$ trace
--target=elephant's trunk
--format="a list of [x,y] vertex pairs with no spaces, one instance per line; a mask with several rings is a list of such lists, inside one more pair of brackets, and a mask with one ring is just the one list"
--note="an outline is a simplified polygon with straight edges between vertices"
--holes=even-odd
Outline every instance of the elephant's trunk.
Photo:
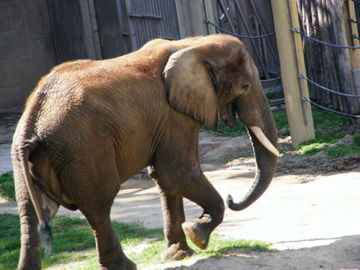
[[258,199],[267,189],[271,182],[275,171],[277,158],[280,155],[276,149],[277,141],[277,137],[275,125],[270,108],[265,97],[261,91],[260,98],[258,95],[257,102],[261,101],[259,105],[250,109],[248,106],[250,104],[243,103],[240,99],[235,102],[236,110],[241,121],[247,126],[249,135],[252,142],[256,160],[256,173],[253,184],[248,192],[240,202],[235,203],[231,195],[228,195],[227,202],[228,207],[233,210],[238,211],[245,209]]

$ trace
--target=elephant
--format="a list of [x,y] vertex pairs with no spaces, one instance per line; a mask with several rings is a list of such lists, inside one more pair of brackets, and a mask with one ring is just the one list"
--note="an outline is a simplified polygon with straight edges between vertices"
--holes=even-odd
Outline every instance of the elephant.
[[[18,269],[41,269],[40,238],[44,239],[50,253],[51,232],[49,223],[61,205],[70,210],[80,210],[88,221],[94,233],[98,257],[101,269],[136,269],[136,265],[125,255],[115,234],[110,221],[110,209],[122,183],[142,169],[147,167],[158,188],[162,207],[166,248],[162,254],[164,258],[178,260],[192,254],[185,238],[189,238],[201,250],[207,247],[211,232],[222,222],[225,208],[224,200],[206,178],[200,167],[197,154],[199,132],[205,124],[215,129],[219,118],[232,128],[237,116],[246,127],[253,146],[257,169],[252,187],[240,202],[235,202],[230,195],[225,199],[229,208],[236,211],[246,208],[258,199],[268,187],[273,177],[278,156],[276,128],[269,105],[263,91],[256,66],[240,40],[225,33],[174,40],[154,39],[142,46],[139,50],[113,59],[97,60],[76,60],[57,65],[40,80],[28,98],[14,135],[12,147],[12,157],[17,201],[21,226],[21,245]],[[199,218],[185,221],[183,198],[187,198],[202,207],[203,213]]]

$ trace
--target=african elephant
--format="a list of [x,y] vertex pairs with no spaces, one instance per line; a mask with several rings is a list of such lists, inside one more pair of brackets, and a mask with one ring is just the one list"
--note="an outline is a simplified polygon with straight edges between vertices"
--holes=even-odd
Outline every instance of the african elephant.
[[[126,257],[114,233],[110,220],[110,209],[122,183],[143,168],[149,166],[150,173],[159,188],[164,218],[164,231],[167,248],[162,255],[166,258],[181,259],[192,253],[186,242],[185,234],[196,246],[206,249],[210,234],[223,219],[224,207],[223,199],[205,177],[199,165],[197,154],[198,134],[204,123],[216,128],[218,116],[229,125],[233,126],[236,112],[240,121],[246,125],[253,144],[257,167],[254,184],[241,202],[235,203],[230,195],[226,201],[232,210],[243,210],[260,197],[272,180],[278,154],[276,147],[277,139],[276,130],[270,109],[261,87],[257,70],[241,41],[228,35],[217,34],[174,41],[156,39],[149,42],[137,51],[117,58],[97,61],[83,60],[68,62],[55,67],[41,79],[28,99],[15,133],[12,148],[12,155],[17,199],[21,224],[21,251],[18,269],[40,269],[39,235],[38,230],[46,236],[50,235],[49,221],[55,214],[60,205],[72,210],[79,209],[86,217],[94,232],[101,269],[136,269],[135,264]],[[196,220],[184,221],[183,196],[203,207],[203,214]]]

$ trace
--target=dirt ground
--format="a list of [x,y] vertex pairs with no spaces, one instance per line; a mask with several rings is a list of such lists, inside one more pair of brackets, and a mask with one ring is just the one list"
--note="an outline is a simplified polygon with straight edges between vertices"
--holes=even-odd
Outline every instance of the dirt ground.
[[[247,252],[239,251],[220,258],[193,259],[139,268],[148,270],[169,269],[224,270],[228,269],[263,270],[355,269],[360,269],[360,217],[359,213],[360,197],[360,155],[355,155],[340,159],[330,160],[321,152],[312,156],[301,156],[291,150],[290,138],[280,140],[279,149],[287,152],[280,158],[277,172],[272,184],[263,196],[249,208],[237,213],[227,209],[223,223],[216,229],[216,233],[232,238],[269,241],[278,252]],[[224,198],[230,193],[235,199],[240,199],[250,187],[255,171],[255,164],[250,144],[246,135],[232,138],[214,136],[212,132],[205,131],[201,133],[199,149],[203,171]],[[121,222],[141,222],[147,227],[162,227],[162,217],[157,190],[152,181],[142,175],[138,175],[123,184],[120,192],[115,201],[112,211],[112,219]],[[201,213],[201,209],[191,202],[185,200],[185,206],[187,218],[197,217]],[[0,200],[0,212],[16,213],[16,204]],[[71,212],[61,208],[59,214],[75,217],[82,216],[79,212]],[[72,269],[73,264],[52,267],[51,269]]]

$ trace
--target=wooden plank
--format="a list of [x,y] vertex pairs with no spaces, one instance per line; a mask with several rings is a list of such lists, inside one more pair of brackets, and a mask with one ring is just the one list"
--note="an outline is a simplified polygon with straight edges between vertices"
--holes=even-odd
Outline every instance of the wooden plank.
[[[258,45],[259,40],[256,41],[255,39],[250,39],[250,41],[256,53],[255,54],[259,61],[259,63],[264,74],[266,79],[269,79],[270,77],[264,62],[262,58],[261,57],[261,53],[259,49],[259,43]],[[247,33],[247,35],[251,36],[252,34],[249,26],[245,18],[245,15],[241,8],[239,3],[236,1],[235,0],[235,5],[238,10],[241,20],[242,18],[243,24],[243,25]]]
[[301,36],[290,31],[291,27],[299,28],[299,23],[296,5],[296,0],[290,0],[284,1],[272,0],[272,8],[278,48],[279,53],[282,81],[287,114],[292,142],[294,147],[306,141],[314,139],[315,137],[311,107],[309,103],[301,100],[301,97],[309,97],[307,82],[298,78],[298,73],[306,74],[305,67]]
[[190,36],[190,30],[185,17],[186,13],[186,2],[185,2],[182,0],[175,0],[176,10],[179,28],[180,33],[180,37],[183,38]]
[[124,0],[125,7],[126,13],[126,17],[128,25],[128,35],[130,42],[131,49],[129,50],[133,51],[137,49],[141,45],[137,44],[136,35],[135,31],[134,24],[130,19],[128,15],[129,14],[132,12],[132,1],[130,0]]
[[205,7],[202,0],[190,0],[192,1],[184,0],[175,0],[176,8],[177,15],[178,19],[180,34],[181,38],[197,35],[205,35],[209,34],[208,27],[204,20],[206,17]]
[[[353,37],[359,37],[358,29],[356,24],[351,22],[350,19],[355,20],[356,20],[356,16],[355,5],[353,1],[348,1],[347,4],[348,5],[344,15],[345,22],[349,23],[345,23],[347,32],[348,44],[351,44],[353,46],[360,46],[360,41],[356,38]],[[358,49],[356,50],[350,50],[350,60],[352,68],[353,75],[355,88],[355,94],[360,94],[360,50]],[[359,109],[359,102],[356,104]]]
[[202,0],[192,0],[187,2],[189,2],[190,9],[188,11],[191,15],[191,23],[193,31],[193,35],[206,35],[208,34],[208,30],[207,25],[204,21],[205,17],[206,19],[205,8]]
[[[213,22],[217,22],[217,9],[216,0],[203,0],[203,2],[205,10],[205,14],[206,18]],[[217,33],[215,28],[212,26],[211,25],[207,25],[207,30],[209,34],[215,34]]]
[[[354,3],[353,1],[347,1],[347,7],[344,11],[344,15],[345,25],[347,35],[348,43],[351,46],[360,46],[360,41],[357,39],[352,36],[354,36],[358,37],[359,35],[357,27],[357,25],[351,22],[350,23],[350,19],[356,20],[356,15]],[[350,59],[353,70],[360,69],[360,50],[356,49],[358,50],[350,50]]]
[[94,42],[94,35],[92,23],[92,20],[89,7],[89,2],[86,0],[81,0],[79,1],[81,13],[81,18],[83,22],[83,38],[82,42],[86,49],[87,57],[87,58],[94,59],[100,59],[101,55],[101,51],[99,52],[98,53],[96,45]]

